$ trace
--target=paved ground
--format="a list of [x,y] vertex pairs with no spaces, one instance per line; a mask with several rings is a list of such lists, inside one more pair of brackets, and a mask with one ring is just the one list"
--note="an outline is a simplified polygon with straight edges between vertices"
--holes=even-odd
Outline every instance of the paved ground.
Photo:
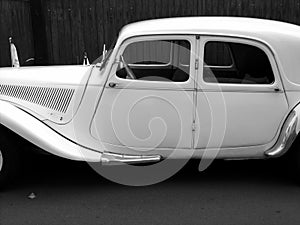
[[[15,187],[0,193],[0,225],[15,224],[19,225],[32,224],[64,224],[173,224],[216,224],[221,225],[226,224],[300,224],[300,187],[287,178],[282,171],[281,161],[245,161],[241,162],[235,161],[217,161],[206,171],[202,173],[197,172],[198,161],[192,161],[180,172],[169,180],[153,186],[137,188],[115,184],[100,177],[84,163],[80,163],[54,158],[47,158],[40,156],[31,159],[31,165],[27,166],[21,179]],[[31,200],[26,197],[32,192],[36,193],[36,198]]]

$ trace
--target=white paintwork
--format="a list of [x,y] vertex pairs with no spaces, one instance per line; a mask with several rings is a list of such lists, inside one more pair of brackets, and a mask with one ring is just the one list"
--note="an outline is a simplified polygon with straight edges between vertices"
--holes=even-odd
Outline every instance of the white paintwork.
[[[224,148],[228,147],[259,146],[267,144],[276,138],[277,132],[280,128],[282,121],[288,113],[288,105],[284,91],[274,92],[275,88],[283,90],[278,70],[272,54],[267,47],[260,43],[246,39],[236,38],[229,38],[210,36],[200,37],[200,58],[204,58],[204,52],[205,44],[209,41],[218,41],[248,44],[262,49],[267,55],[272,66],[275,78],[275,82],[269,85],[260,85],[206,83],[203,79],[203,61],[200,60],[200,68],[198,72],[197,103],[197,120],[198,128],[195,135],[198,139],[194,148],[213,148],[220,147]],[[221,134],[222,144],[216,136]],[[210,129],[214,129],[215,133]]]
[[82,66],[53,66],[49,67],[25,67],[13,69],[9,68],[0,68],[0,85],[15,85],[45,88],[62,88],[73,89],[75,92],[66,113],[57,112],[46,107],[19,98],[15,98],[10,96],[0,95],[0,100],[8,101],[29,112],[41,120],[48,120],[60,124],[65,124],[70,121],[76,112],[84,92],[90,73],[90,67]]
[[[276,136],[282,122],[286,115],[288,106],[285,98],[284,93],[278,93],[270,92],[262,93],[251,91],[243,93],[239,92],[222,92],[222,96],[217,92],[211,92],[201,91],[197,93],[197,110],[198,116],[197,124],[199,124],[199,129],[197,129],[195,136],[199,138],[196,142],[196,148],[213,148],[221,146],[222,148],[229,147],[256,146],[270,143]],[[224,138],[221,145],[215,137],[211,130],[211,127],[221,132],[224,126]],[[225,110],[222,108],[224,99],[225,105]],[[218,110],[224,113],[217,113],[213,110]],[[222,123],[225,119],[226,123]]]
[[48,152],[58,156],[70,159],[91,162],[100,162],[102,154],[93,150],[88,149],[84,147],[78,145],[68,140],[60,135],[40,121],[36,119],[29,114],[6,102],[0,100],[0,123],[7,127],[24,138],[32,142],[32,143]]
[[0,76],[1,84],[9,84],[14,83],[12,84],[33,85],[40,85],[38,84],[47,85],[61,85],[63,86],[68,85],[72,86],[85,85],[82,81],[86,73],[89,69],[89,67],[75,65],[77,66],[58,66],[36,67],[27,67],[13,68],[15,69],[9,68],[0,68]]
[[[275,73],[276,82],[270,86],[222,85],[223,94],[226,104],[228,120],[224,142],[217,158],[264,158],[264,152],[272,147],[276,142],[286,118],[291,110],[299,103],[300,95],[298,84],[300,79],[297,75],[300,55],[300,28],[294,25],[272,21],[242,18],[205,18],[181,18],[165,19],[141,22],[126,26],[121,32],[118,41],[105,70],[99,72],[98,68],[91,66],[89,71],[86,67],[79,66],[61,67],[46,67],[11,69],[5,68],[0,70],[0,84],[14,84],[62,87],[72,87],[76,89],[76,94],[69,113],[63,123],[58,123],[55,119],[48,116],[39,108],[9,99],[1,99],[11,102],[29,113],[25,113],[9,103],[0,100],[0,122],[33,143],[49,152],[69,159],[93,161],[99,161],[102,150],[107,150],[117,153],[127,153],[142,152],[146,149],[152,149],[151,153],[166,156],[176,148],[177,158],[184,158],[190,155],[191,150],[197,150],[195,157],[201,157],[204,153],[208,141],[210,112],[207,96],[214,102],[218,102],[217,94],[220,87],[205,83],[202,79],[202,70],[194,70],[195,55],[191,59],[191,78],[188,82],[179,84],[122,80],[115,77],[116,65],[115,61],[123,50],[125,46],[136,39],[175,38],[180,36],[189,39],[192,44],[193,51],[199,54],[202,42],[209,38],[215,37],[219,39],[223,37],[230,37],[243,42],[247,41],[262,48],[268,55]],[[182,130],[178,139],[178,131],[174,128],[164,133],[164,123],[156,117],[166,118],[168,122],[177,121],[178,114],[182,117],[179,125]],[[129,135],[128,131],[123,123],[128,111],[134,109],[131,127],[135,136]],[[196,134],[192,132],[192,119],[196,119]],[[109,82],[116,82],[119,86],[114,89],[108,87]],[[219,144],[211,142],[208,147],[212,150]],[[221,109],[216,121],[224,118]],[[167,137],[163,142],[157,134],[163,134]],[[283,92],[273,93],[274,87],[278,87]],[[195,34],[200,34],[200,42],[195,40]],[[201,87],[195,86],[194,80],[198,80]],[[197,106],[198,118],[194,114],[196,104]],[[150,116],[157,118],[149,122]],[[196,94],[198,102],[194,102]],[[246,132],[239,132],[242,128]],[[38,117],[34,118],[30,114]]]
[[[160,148],[182,148],[191,149],[193,140],[191,130],[193,119],[193,95],[194,81],[191,79],[181,84],[169,82],[130,80],[119,79],[116,75],[117,64],[110,72],[110,77],[107,83],[93,122],[94,129],[92,133],[94,137],[102,142],[118,146],[125,146],[135,149],[147,148],[151,149]],[[179,39],[184,39],[190,41],[192,46],[195,46],[195,36],[180,36],[168,37],[160,36],[158,37],[151,37],[132,39],[126,42],[119,51],[117,58],[121,55],[126,47],[130,44],[137,41],[150,40],[159,38],[160,40]],[[108,84],[112,82],[119,85],[115,88],[110,88]],[[194,68],[191,68],[191,75],[195,72]],[[195,60],[193,55],[191,61]]]

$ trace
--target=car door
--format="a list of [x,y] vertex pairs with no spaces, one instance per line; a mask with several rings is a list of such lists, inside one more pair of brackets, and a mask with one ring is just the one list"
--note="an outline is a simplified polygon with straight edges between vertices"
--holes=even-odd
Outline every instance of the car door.
[[274,140],[279,129],[283,119],[287,113],[288,105],[273,55],[268,47],[262,43],[246,39],[208,36],[204,36],[200,38],[200,65],[198,73],[197,102],[196,112],[197,114],[196,123],[198,128],[195,134],[196,139],[195,144],[195,148],[199,149],[222,148],[235,148],[267,145]]
[[92,124],[92,135],[103,143],[118,148],[138,150],[148,149],[178,149],[192,148],[192,128],[194,112],[194,102],[195,85],[193,77],[195,73],[194,63],[196,58],[192,53],[195,47],[195,37],[182,35],[162,36],[150,36],[136,37],[125,41],[121,46],[117,54],[116,61],[112,68]]

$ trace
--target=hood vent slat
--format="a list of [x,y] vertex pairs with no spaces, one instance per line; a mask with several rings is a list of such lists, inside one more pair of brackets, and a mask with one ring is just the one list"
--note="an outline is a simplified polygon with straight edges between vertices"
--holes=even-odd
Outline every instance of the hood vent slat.
[[62,113],[66,113],[75,91],[74,89],[63,88],[43,87],[32,86],[10,85],[0,85],[0,95],[6,96],[8,97],[15,98],[33,103]]

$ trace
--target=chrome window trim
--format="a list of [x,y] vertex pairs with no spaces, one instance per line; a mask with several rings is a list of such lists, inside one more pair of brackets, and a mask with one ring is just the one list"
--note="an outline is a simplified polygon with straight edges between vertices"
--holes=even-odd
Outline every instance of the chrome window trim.
[[3,167],[3,158],[1,148],[0,151],[0,173]]
[[[280,90],[282,87],[282,82],[279,68],[277,62],[276,57],[272,49],[269,45],[262,41],[250,38],[246,38],[241,36],[216,35],[214,34],[212,35],[207,34],[201,35],[202,39],[205,38],[206,40],[201,42],[200,46],[200,50],[202,53],[200,56],[200,61],[204,64],[201,66],[200,64],[200,79],[203,86],[203,84],[212,88],[216,86],[224,87],[228,88],[229,87],[233,88],[237,87],[241,87],[250,86],[252,88],[262,88],[267,86],[268,88],[273,87],[277,88],[278,85]],[[274,80],[271,84],[243,84],[225,83],[217,83],[207,82],[204,80],[204,76],[203,69],[205,68],[204,61],[204,51],[205,45],[209,42],[213,41],[218,42],[230,42],[234,43],[245,44],[256,47],[263,51],[267,56],[272,69]]]
[[[184,84],[189,83],[192,78],[195,79],[196,73],[196,71],[194,75],[193,72],[193,48],[195,43],[193,42],[191,37],[195,37],[197,35],[195,34],[179,34],[176,33],[172,34],[156,34],[138,35],[130,37],[127,38],[121,41],[121,42],[115,50],[114,49],[115,53],[114,58],[119,58],[123,53],[125,51],[126,47],[132,43],[136,42],[135,40],[145,41],[154,40],[179,40],[188,41],[191,47],[190,63],[189,78],[187,81],[181,82],[166,82],[164,83],[169,83]],[[145,81],[141,80],[130,80],[121,78],[116,75],[116,71],[110,70],[108,77],[108,81],[111,77],[114,77],[119,81],[141,82],[145,83]],[[154,83],[159,81],[146,81],[146,83]],[[115,63],[119,61],[114,60],[114,64]],[[160,82],[158,83],[162,83],[164,82]]]
[[223,69],[233,69],[235,67],[233,63],[232,65],[228,66],[216,66],[204,65],[204,68],[208,68]]

